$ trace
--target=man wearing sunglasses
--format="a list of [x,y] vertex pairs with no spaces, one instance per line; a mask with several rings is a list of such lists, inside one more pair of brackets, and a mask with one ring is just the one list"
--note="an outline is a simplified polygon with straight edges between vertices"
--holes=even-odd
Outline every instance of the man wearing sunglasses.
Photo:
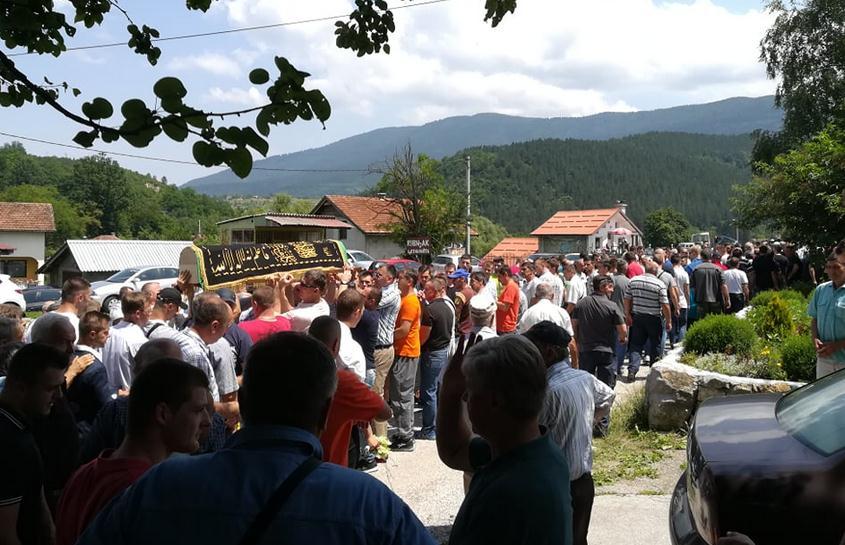
[[[306,333],[312,321],[319,316],[330,316],[330,308],[328,304],[323,298],[327,283],[327,278],[324,272],[314,269],[306,272],[300,281],[295,283],[291,275],[284,275],[277,281],[277,289],[280,314],[291,322],[291,330]],[[295,293],[295,299],[298,303],[294,308],[288,297],[287,288],[292,285]]]

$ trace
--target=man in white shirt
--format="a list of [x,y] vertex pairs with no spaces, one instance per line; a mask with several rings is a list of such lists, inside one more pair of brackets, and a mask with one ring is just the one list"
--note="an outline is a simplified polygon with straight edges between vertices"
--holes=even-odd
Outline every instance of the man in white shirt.
[[568,288],[565,294],[565,308],[570,315],[574,309],[576,304],[587,295],[586,283],[579,274],[577,274],[574,264],[566,264],[564,271],[564,275],[568,284]]
[[690,297],[689,286],[689,276],[681,262],[681,257],[674,253],[670,258],[678,290],[678,298],[679,312],[673,322],[673,327],[670,338],[671,346],[683,340],[686,330]]
[[103,360],[109,379],[110,385],[116,390],[129,391],[133,377],[132,372],[134,357],[138,350],[147,340],[144,329],[149,319],[148,307],[144,295],[138,292],[126,293],[121,302],[123,317],[122,321],[111,328],[109,336],[103,349]]
[[346,369],[355,373],[364,382],[366,374],[366,360],[362,347],[353,339],[351,330],[357,326],[363,314],[365,298],[356,289],[347,289],[340,293],[337,299],[336,308],[336,315],[341,330],[339,350],[336,359],[336,363],[339,369]]
[[740,260],[738,257],[731,257],[728,261],[728,270],[723,272],[723,276],[726,287],[727,286],[731,305],[729,309],[729,313],[735,313],[743,309],[749,297],[749,282],[746,273],[738,268]]
[[[292,330],[299,332],[307,332],[311,323],[317,316],[330,316],[330,307],[323,297],[326,291],[327,279],[326,274],[319,270],[313,269],[306,272],[300,281],[296,283],[290,274],[282,275],[277,282],[277,303],[279,307],[278,312],[290,321]],[[299,303],[294,307],[287,297],[286,288],[292,284]]]
[[553,288],[550,284],[542,283],[537,286],[535,293],[535,297],[537,302],[528,309],[523,316],[518,325],[518,329],[519,333],[524,333],[536,324],[543,321],[549,321],[563,328],[570,336],[574,334],[569,315],[566,310],[558,306],[554,305],[552,299],[554,295]]
[[[564,289],[563,282],[556,272],[551,270],[549,264],[544,258],[540,258],[535,263],[539,277],[540,282],[550,284],[553,288],[553,296],[552,301],[555,306],[561,306],[563,301],[564,293]],[[535,291],[535,300],[537,299]]]
[[524,261],[521,266],[521,274],[524,280],[521,290],[525,295],[528,305],[534,300],[536,287],[540,283],[540,279],[536,275],[535,265],[528,261]]
[[[79,338],[79,316],[85,312],[90,298],[90,283],[82,277],[75,277],[65,281],[62,286],[60,306],[53,313],[66,317],[70,321],[74,328],[77,342]],[[24,342],[28,343],[32,342],[32,335],[31,337],[32,325],[38,320],[36,319],[30,326],[25,333],[24,338]]]

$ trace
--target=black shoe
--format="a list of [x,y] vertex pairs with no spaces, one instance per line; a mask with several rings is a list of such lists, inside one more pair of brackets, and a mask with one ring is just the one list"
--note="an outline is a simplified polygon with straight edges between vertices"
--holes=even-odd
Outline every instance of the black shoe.
[[402,439],[397,439],[393,441],[390,445],[390,450],[397,452],[413,452],[415,448],[415,443],[413,438],[404,440]]
[[364,472],[370,473],[378,471],[378,463],[376,458],[373,454],[369,453],[358,462],[356,470],[357,469]]

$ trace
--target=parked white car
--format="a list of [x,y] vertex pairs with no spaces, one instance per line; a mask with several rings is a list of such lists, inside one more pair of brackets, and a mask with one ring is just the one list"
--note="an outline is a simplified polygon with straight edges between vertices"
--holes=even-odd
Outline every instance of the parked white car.
[[9,275],[5,274],[0,274],[0,303],[5,304],[14,304],[23,310],[26,308],[26,304],[21,287],[14,283]]
[[349,258],[350,265],[354,268],[357,268],[365,270],[369,269],[370,266],[374,260],[374,258],[365,252],[358,250],[351,250],[347,249],[347,254]]
[[91,286],[91,297],[100,302],[107,308],[112,300],[117,298],[122,287],[130,287],[137,291],[142,289],[145,284],[158,281],[162,288],[174,286],[178,278],[178,268],[170,266],[147,266],[145,267],[134,267],[121,270],[105,280],[93,282]]

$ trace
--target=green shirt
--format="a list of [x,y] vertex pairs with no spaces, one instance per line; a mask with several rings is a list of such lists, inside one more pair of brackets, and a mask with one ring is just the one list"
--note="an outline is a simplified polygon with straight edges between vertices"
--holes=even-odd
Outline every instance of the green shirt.
[[505,544],[510,545],[572,545],[572,514],[568,463],[547,434],[492,460],[490,445],[481,438],[474,439],[470,446],[470,462],[478,469],[473,478],[466,496],[456,517],[449,540],[450,545],[476,544],[481,545]]
[[[816,319],[819,339],[824,342],[845,340],[845,285],[835,289],[831,281],[818,285],[813,294],[808,305],[808,313],[811,317]],[[845,363],[845,349],[840,349],[829,356],[830,359],[840,363]]]

